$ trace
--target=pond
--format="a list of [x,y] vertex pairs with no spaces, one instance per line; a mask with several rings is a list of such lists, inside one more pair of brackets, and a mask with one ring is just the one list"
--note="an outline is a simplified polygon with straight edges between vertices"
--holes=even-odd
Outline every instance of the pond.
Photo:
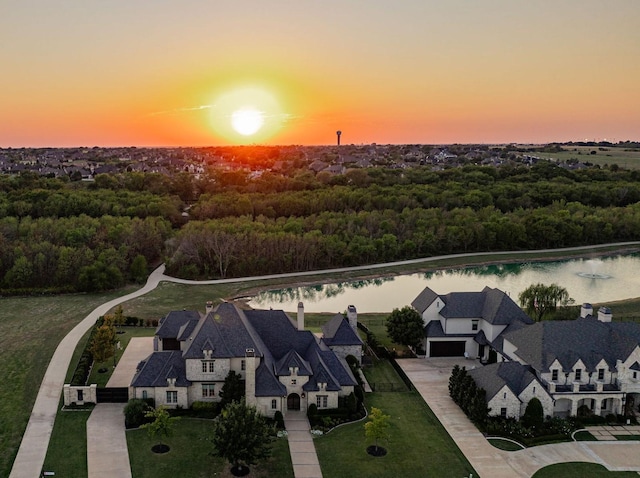
[[450,292],[479,291],[486,286],[503,290],[516,301],[519,293],[533,283],[558,284],[567,289],[571,298],[578,304],[586,302],[601,303],[640,297],[640,253],[594,259],[575,259],[562,261],[503,264],[441,270],[427,273],[419,273],[365,280],[325,284],[268,291],[253,297],[249,303],[251,307],[262,309],[282,309],[286,311],[296,311],[298,302],[303,301],[306,312],[344,312],[349,304],[354,304],[359,312],[388,312],[409,304],[427,286],[442,296]]

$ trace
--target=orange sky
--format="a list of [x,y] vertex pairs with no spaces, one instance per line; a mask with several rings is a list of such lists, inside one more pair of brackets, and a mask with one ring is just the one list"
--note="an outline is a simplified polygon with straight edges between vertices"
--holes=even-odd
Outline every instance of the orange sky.
[[[640,3],[636,0],[537,0],[441,0],[314,2],[286,0],[247,2],[86,0],[34,1],[4,4],[0,23],[0,146],[117,146],[219,145],[241,143],[284,144],[334,144],[336,129],[342,130],[342,143],[446,143],[543,142],[593,139],[640,140],[640,28]],[[249,105],[264,115],[264,127],[254,136],[241,136],[229,126],[233,110]]]

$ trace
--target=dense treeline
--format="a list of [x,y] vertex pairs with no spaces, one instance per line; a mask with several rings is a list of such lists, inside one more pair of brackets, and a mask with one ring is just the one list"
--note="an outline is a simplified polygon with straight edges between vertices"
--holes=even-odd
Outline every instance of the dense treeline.
[[563,247],[639,239],[640,235],[640,177],[637,172],[591,169],[573,172],[542,162],[530,169],[523,167],[467,167],[436,172],[425,169],[403,171],[378,169],[353,171],[347,175],[333,177],[327,184],[319,185],[317,177],[301,190],[282,191],[277,194],[238,192],[237,186],[219,194],[202,194],[190,212],[194,220],[178,234],[169,251],[168,269],[171,273],[187,276],[236,276],[339,267],[452,253]]
[[[172,176],[134,172],[98,176],[90,183],[41,178],[28,173],[17,177],[0,177],[0,294],[45,291],[101,290],[118,287],[130,280],[141,280],[150,266],[166,260],[168,273],[189,278],[255,275],[358,265],[452,253],[563,247],[640,239],[640,172],[597,168],[571,171],[543,162],[530,167],[515,165],[496,167],[470,166],[433,171],[428,168],[392,169],[377,168],[348,170],[345,175],[314,174],[303,168],[280,174],[267,171],[257,175],[245,170],[210,170],[198,175],[179,173]],[[182,216],[188,205],[189,220]]]

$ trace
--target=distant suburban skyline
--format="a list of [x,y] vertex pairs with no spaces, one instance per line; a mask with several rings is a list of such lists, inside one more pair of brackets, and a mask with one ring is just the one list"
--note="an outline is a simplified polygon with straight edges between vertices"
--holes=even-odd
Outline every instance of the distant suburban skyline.
[[192,0],[4,1],[0,9],[0,147],[43,146],[193,146],[239,144],[336,144],[336,130],[342,130],[341,143],[541,143],[561,141],[640,139],[640,0],[403,0],[396,2],[378,0],[314,1],[277,0],[254,2]]

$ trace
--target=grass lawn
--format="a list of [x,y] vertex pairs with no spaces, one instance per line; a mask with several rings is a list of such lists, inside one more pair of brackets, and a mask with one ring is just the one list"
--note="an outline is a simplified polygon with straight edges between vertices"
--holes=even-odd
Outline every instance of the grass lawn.
[[[116,350],[116,363],[118,363],[132,337],[146,337],[153,336],[155,332],[155,327],[119,327],[116,337],[121,343],[121,349]],[[94,363],[91,373],[87,382],[91,384],[95,383],[100,387],[105,387],[109,380],[114,370],[114,358],[112,357],[103,362],[99,363]],[[98,372],[101,369],[107,369],[107,372],[103,373]],[[72,364],[75,367],[77,361]]]
[[576,441],[597,441],[597,440],[590,432],[586,431],[580,431],[576,433],[575,432],[574,437]]
[[91,311],[98,305],[129,292],[134,289],[123,289],[116,292],[104,294],[81,294],[16,298],[1,298],[0,303],[0,400],[0,477],[8,476],[23,434],[45,371],[55,349],[64,336]]
[[387,449],[388,453],[383,457],[373,457],[367,454],[366,448],[373,443],[366,442],[364,432],[364,421],[340,427],[314,441],[324,478],[339,478],[347,476],[355,478],[376,477],[408,477],[429,476],[443,478],[459,478],[477,474],[437,419],[417,392],[367,393],[366,400],[367,408],[375,407],[381,409],[385,415],[391,415],[389,431],[390,439],[379,444]]
[[520,446],[508,440],[492,438],[487,441],[493,446],[499,449],[507,451],[515,451],[522,450],[524,446]]
[[[544,152],[536,152],[532,154],[541,158],[551,158],[561,160],[565,160],[576,159],[582,162],[588,162],[602,166],[616,164],[621,168],[630,169],[640,169],[640,151],[632,151],[627,148],[621,147],[604,147],[605,151],[600,150],[598,146],[574,146],[568,145],[563,147],[563,151],[550,153]],[[596,151],[596,154],[591,154],[591,151]]]
[[[151,439],[145,429],[130,430],[126,432],[132,473],[135,478],[174,478],[178,477],[201,478],[215,476],[224,478],[231,477],[228,462],[212,455],[213,447],[208,437],[211,426],[211,420],[182,418],[175,423],[173,436],[163,441],[171,446],[170,453],[160,455],[152,453],[151,447],[158,443],[158,439]],[[293,470],[290,459],[288,444],[284,437],[274,442],[272,457],[266,462],[252,468],[248,478],[293,478]]]
[[544,468],[535,473],[532,478],[556,478],[560,477],[565,478],[625,478],[638,477],[637,472],[610,472],[603,465],[588,463],[583,463],[566,463],[551,465]]
[[91,411],[75,411],[59,411],[56,417],[52,436],[43,467],[44,471],[55,471],[56,476],[87,477],[87,458],[86,423]]
[[612,435],[617,439],[615,440],[624,441],[640,441],[640,436],[636,435]]

